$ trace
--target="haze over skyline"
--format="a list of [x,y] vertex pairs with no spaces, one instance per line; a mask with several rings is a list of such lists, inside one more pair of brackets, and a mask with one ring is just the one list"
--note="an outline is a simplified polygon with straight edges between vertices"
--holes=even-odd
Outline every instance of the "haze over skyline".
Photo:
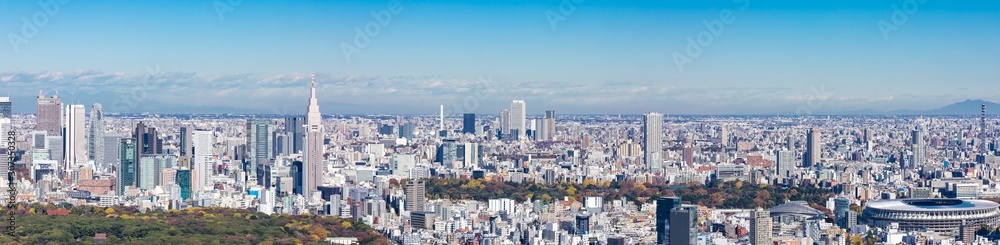
[[[323,113],[435,113],[441,103],[454,112],[495,113],[515,99],[524,99],[530,115],[553,109],[567,114],[659,112],[673,114],[791,113],[805,106],[815,113],[860,110],[932,109],[968,99],[1000,100],[1000,2],[990,1],[847,1],[816,3],[785,1],[588,1],[481,1],[473,4],[455,1],[403,1],[395,8],[391,1],[303,2],[292,4],[245,1],[241,3],[144,1],[68,2],[48,11],[36,2],[0,1],[0,29],[7,38],[0,48],[0,95],[13,97],[15,113],[34,113],[34,99],[40,89],[50,96],[57,89],[65,103],[102,103],[109,112],[249,112],[303,114],[309,91],[309,72],[317,72],[317,93]],[[691,42],[704,32],[713,36],[689,62],[678,66],[675,53],[688,56]],[[356,45],[357,32],[373,22],[381,27],[366,45]],[[40,12],[47,21],[32,36],[23,29]],[[119,102],[134,94],[138,103]],[[345,54],[345,46],[357,47],[357,52]]]

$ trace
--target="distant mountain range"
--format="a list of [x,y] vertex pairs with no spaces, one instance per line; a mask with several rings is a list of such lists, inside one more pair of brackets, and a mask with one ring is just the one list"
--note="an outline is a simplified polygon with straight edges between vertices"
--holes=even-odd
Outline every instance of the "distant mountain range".
[[981,106],[985,103],[988,115],[1000,115],[1000,104],[983,100],[975,100],[969,99],[964,101],[959,102],[935,109],[925,110],[901,110],[887,111],[867,110],[851,111],[830,113],[828,114],[841,115],[981,115]]

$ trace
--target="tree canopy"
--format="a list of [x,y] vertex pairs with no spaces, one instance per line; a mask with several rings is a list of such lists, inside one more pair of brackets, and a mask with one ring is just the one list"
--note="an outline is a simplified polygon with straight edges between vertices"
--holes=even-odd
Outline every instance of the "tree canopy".
[[[180,210],[138,212],[135,208],[127,207],[104,208],[93,206],[46,205],[36,204],[20,204],[15,210],[17,226],[13,237],[4,232],[0,237],[0,244],[93,244],[95,234],[106,233],[108,244],[322,244],[322,240],[328,237],[357,237],[362,244],[388,244],[389,240],[364,223],[357,220],[327,216],[299,215],[268,215],[243,209],[197,207]],[[68,209],[71,214],[64,216],[48,216],[45,210]]]

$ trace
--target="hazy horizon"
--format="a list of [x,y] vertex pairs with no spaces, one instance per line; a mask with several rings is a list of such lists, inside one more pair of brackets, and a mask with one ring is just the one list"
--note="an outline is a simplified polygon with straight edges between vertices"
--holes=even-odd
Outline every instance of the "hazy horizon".
[[525,100],[530,115],[550,109],[569,114],[635,114],[652,111],[670,114],[817,114],[864,110],[888,111],[933,109],[970,99],[1000,101],[1000,28],[1000,1],[848,1],[813,3],[785,1],[517,1],[405,1],[297,2],[290,4],[244,1],[232,6],[227,1],[191,2],[149,1],[68,2],[51,7],[33,2],[0,2],[0,31],[7,33],[7,42],[0,46],[0,96],[12,96],[15,113],[32,113],[39,89],[51,96],[56,89],[67,104],[103,103],[108,112],[201,113],[253,112],[283,114],[304,114],[310,73],[316,72],[321,111],[326,114],[434,114],[443,103],[451,114],[466,112],[494,114],[515,99]]

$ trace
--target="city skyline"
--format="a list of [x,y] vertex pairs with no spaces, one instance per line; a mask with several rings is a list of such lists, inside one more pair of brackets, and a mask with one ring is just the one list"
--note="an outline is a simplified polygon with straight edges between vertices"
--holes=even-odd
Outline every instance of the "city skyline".
[[[998,100],[1000,51],[997,45],[1000,4],[993,2],[885,2],[791,3],[782,1],[630,2],[587,1],[583,2],[486,1],[474,3],[434,1],[369,1],[339,3],[303,2],[293,5],[262,3],[219,6],[212,3],[120,2],[66,3],[53,9],[26,2],[3,3],[0,16],[9,16],[0,28],[9,35],[1,50],[0,79],[15,102],[29,99],[39,90],[60,90],[69,104],[103,103],[107,112],[284,112],[296,107],[310,72],[317,71],[318,89],[326,113],[432,113],[435,105],[475,104],[454,112],[491,113],[513,98],[532,102],[531,115],[550,109],[572,114],[591,113],[745,114],[794,113],[806,105],[811,113],[867,110],[929,109],[967,99]],[[381,26],[365,45],[356,45],[356,28],[363,31],[371,22]],[[135,106],[112,106],[116,98],[145,93]],[[31,23],[36,13],[48,14],[44,26]],[[24,33],[25,19],[38,32]],[[17,113],[31,113],[28,108],[14,106]],[[690,45],[701,36],[707,45]],[[345,52],[343,47],[356,47],[359,52]]]
[[111,244],[534,244],[599,245],[650,244],[1000,244],[1000,78],[1000,1],[856,0],[826,1],[748,0],[558,0],[166,1],[99,1],[41,0],[0,2],[0,88],[1,159],[6,159],[5,221],[0,239],[11,244],[78,243]]

